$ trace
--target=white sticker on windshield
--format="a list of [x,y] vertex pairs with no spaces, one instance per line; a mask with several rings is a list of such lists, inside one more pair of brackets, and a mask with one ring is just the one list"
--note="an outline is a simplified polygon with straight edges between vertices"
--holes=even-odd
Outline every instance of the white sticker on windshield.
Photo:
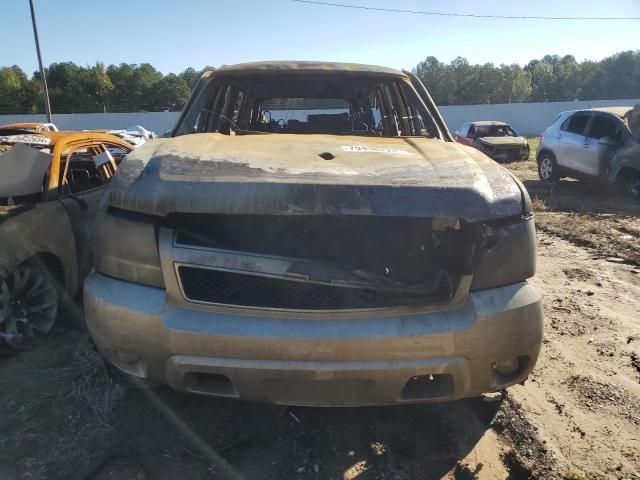
[[365,153],[379,153],[401,155],[410,155],[410,153],[404,150],[400,150],[392,148],[375,147],[371,147],[358,145],[349,145],[347,146],[342,146],[342,150],[346,152]]
[[0,136],[0,143],[20,143],[40,145],[48,145],[51,143],[51,139],[47,137],[39,135],[23,134],[18,135]]

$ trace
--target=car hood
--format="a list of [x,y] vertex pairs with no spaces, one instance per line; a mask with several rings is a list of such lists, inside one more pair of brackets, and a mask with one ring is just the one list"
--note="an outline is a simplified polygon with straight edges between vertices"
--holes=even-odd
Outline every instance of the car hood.
[[424,138],[377,138],[354,136],[280,134],[230,135],[206,133],[150,141],[128,155],[120,165],[111,183],[108,200],[113,207],[161,216],[176,212],[205,213],[320,215],[334,214],[456,217],[472,221],[522,214],[524,188],[503,168],[475,149],[456,143]]
[[483,137],[478,139],[478,141],[487,145],[496,147],[517,146],[523,146],[527,145],[527,140],[523,137],[517,137],[502,136],[498,137]]

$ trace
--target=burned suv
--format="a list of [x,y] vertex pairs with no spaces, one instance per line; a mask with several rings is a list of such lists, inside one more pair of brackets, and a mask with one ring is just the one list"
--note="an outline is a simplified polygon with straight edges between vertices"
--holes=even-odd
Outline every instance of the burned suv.
[[85,316],[94,341],[108,361],[131,376],[193,393],[302,405],[362,405],[449,400],[499,390],[527,378],[537,359],[542,339],[542,309],[539,295],[527,281],[535,271],[535,233],[529,196],[523,186],[503,168],[477,150],[454,142],[425,87],[410,73],[364,65],[303,62],[266,62],[223,67],[202,76],[170,137],[145,144],[126,157],[115,176],[97,223],[96,270],[85,283]]

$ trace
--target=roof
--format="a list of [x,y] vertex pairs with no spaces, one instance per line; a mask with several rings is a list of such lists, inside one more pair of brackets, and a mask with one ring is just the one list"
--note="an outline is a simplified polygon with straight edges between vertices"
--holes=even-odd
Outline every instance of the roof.
[[[53,145],[62,142],[67,143],[90,140],[108,142],[122,145],[131,148],[129,144],[117,136],[105,133],[86,131],[65,131],[51,132],[47,131],[43,132],[31,132],[25,130],[24,136],[44,138],[49,139],[48,144]],[[19,143],[39,143],[37,142],[23,141]],[[20,133],[11,132],[10,135],[20,135]]]
[[626,113],[634,108],[631,106],[617,106],[615,107],[601,107],[589,109],[587,110],[594,111],[598,111],[612,114],[617,116],[621,118],[625,117]]
[[9,124],[0,125],[0,129],[29,129],[34,128],[34,129],[44,124],[43,122],[19,122],[15,123],[11,123]]
[[225,65],[215,71],[216,74],[237,73],[311,73],[363,73],[407,77],[404,73],[398,70],[385,67],[370,65],[351,63],[323,62],[307,61],[265,61],[263,62],[254,62],[231,65]]

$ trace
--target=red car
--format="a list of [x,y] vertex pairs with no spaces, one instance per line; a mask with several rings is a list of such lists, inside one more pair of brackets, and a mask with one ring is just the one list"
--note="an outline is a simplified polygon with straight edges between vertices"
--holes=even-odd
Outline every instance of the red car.
[[525,138],[517,134],[512,127],[505,123],[494,121],[479,121],[466,123],[454,133],[455,140],[460,143],[473,147],[481,151],[491,158],[499,162],[505,162],[528,159],[530,148]]

